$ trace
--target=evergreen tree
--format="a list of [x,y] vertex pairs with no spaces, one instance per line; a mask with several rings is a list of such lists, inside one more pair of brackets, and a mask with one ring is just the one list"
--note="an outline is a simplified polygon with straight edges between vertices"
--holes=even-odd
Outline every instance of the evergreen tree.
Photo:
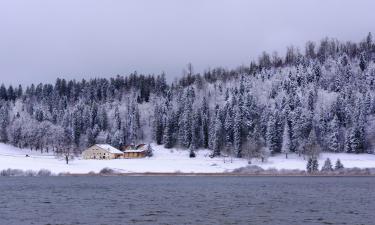
[[330,124],[330,129],[329,144],[328,148],[331,152],[335,152],[335,153],[339,152],[339,146],[340,148],[339,141],[339,122],[337,117],[336,114]]
[[285,153],[285,157],[288,158],[288,154],[290,153],[290,140],[289,127],[287,123],[285,123],[284,128],[283,135],[282,150],[281,150],[284,155]]
[[175,133],[175,117],[173,112],[171,112],[167,114],[167,123],[165,128],[163,140],[164,140],[164,147],[167,148],[172,148],[175,144],[175,139],[173,134]]
[[312,163],[312,172],[314,172],[314,173],[319,171],[319,166],[317,158],[313,158]]
[[316,135],[315,130],[311,130],[311,131],[306,144],[304,147],[305,147],[305,153],[311,158],[317,158],[319,156],[321,149],[317,141],[317,139]]
[[308,160],[306,167],[306,171],[309,173],[313,172],[312,171],[312,165],[313,161],[312,163],[313,159],[310,157]]
[[335,164],[335,170],[340,170],[344,168],[343,164],[341,163],[340,159],[337,159],[337,160]]
[[234,118],[233,135],[233,139],[234,149],[238,158],[242,158],[242,143],[241,136],[242,138],[241,127],[242,122],[241,113],[239,107],[235,107]]
[[233,119],[231,115],[231,110],[229,109],[226,110],[226,115],[224,123],[225,135],[225,145],[228,152],[233,146]]
[[9,124],[9,118],[8,107],[5,103],[1,108],[0,106],[0,140],[1,142],[6,143],[8,142],[8,135],[7,128]]
[[101,130],[107,130],[108,126],[108,118],[106,110],[104,107],[101,107],[100,111],[99,109],[98,118],[98,123]]
[[129,134],[129,139],[130,143],[135,144],[136,144],[139,139],[141,138],[140,121],[140,116],[138,106],[135,101],[132,101],[130,107],[128,114],[128,120],[129,124],[128,128]]
[[213,144],[212,149],[213,147],[213,156],[219,156],[221,155],[221,151],[223,140],[222,133],[223,135],[223,125],[221,120],[220,119],[219,113],[216,113],[215,119],[213,122],[213,135],[212,140]]
[[323,172],[328,172],[333,171],[333,169],[331,161],[328,157],[325,161],[323,166],[321,170]]
[[153,150],[151,144],[149,144],[147,145],[146,156],[148,157],[152,157],[153,155]]
[[111,138],[111,145],[114,146],[114,147],[119,149],[120,148],[124,145],[123,141],[123,137],[124,135],[122,131],[123,130],[117,130],[113,135]]
[[307,164],[306,169],[308,173],[315,173],[319,171],[318,167],[319,165],[318,166],[318,162],[317,158],[313,157],[309,157]]
[[121,128],[121,118],[119,110],[119,108],[117,105],[115,108],[114,118],[115,126],[116,130],[120,130]]
[[91,128],[88,128],[86,132],[87,140],[86,148],[87,147],[89,147],[95,144],[95,136]]
[[154,111],[154,116],[153,129],[153,133],[154,139],[158,145],[162,144],[163,140],[163,132],[164,128],[163,119],[163,115],[162,108],[158,105],[156,105]]
[[269,148],[264,146],[260,148],[260,156],[262,163],[265,162],[266,159],[270,156],[271,152]]
[[366,59],[364,55],[365,54],[361,54],[360,56],[360,60],[359,65],[360,69],[363,71],[366,69],[367,65]]
[[209,140],[209,135],[210,117],[209,106],[206,97],[203,97],[201,109],[202,119],[202,136],[203,146],[204,148],[208,148]]
[[192,146],[194,150],[195,149],[200,146],[202,145],[202,141],[201,136],[202,138],[201,129],[202,131],[201,126],[202,121],[201,119],[201,115],[199,111],[195,111],[194,113],[193,111],[192,122],[192,127],[191,142],[190,146]]
[[4,84],[3,83],[0,87],[0,100],[3,100],[7,101],[8,99],[8,97],[7,90]]
[[190,145],[189,150],[189,157],[191,158],[195,158],[196,156],[195,151],[193,145]]
[[272,113],[271,113],[268,120],[267,127],[267,132],[266,136],[267,140],[267,145],[271,152],[272,153],[273,153],[277,152],[278,146],[278,138],[277,125],[277,121],[274,114]]

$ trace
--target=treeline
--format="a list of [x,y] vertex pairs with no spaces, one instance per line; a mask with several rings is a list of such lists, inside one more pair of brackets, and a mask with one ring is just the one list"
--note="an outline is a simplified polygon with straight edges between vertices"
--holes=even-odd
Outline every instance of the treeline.
[[358,153],[373,153],[375,136],[374,127],[375,97],[375,46],[370,32],[364,40],[358,43],[347,42],[343,43],[333,39],[324,39],[318,44],[307,42],[304,53],[295,47],[289,47],[285,56],[281,57],[276,53],[263,53],[258,60],[232,70],[217,68],[208,70],[201,74],[194,72],[193,66],[189,64],[184,72],[184,76],[171,84],[167,83],[164,74],[147,76],[135,73],[128,76],[119,76],[109,79],[72,80],[58,79],[55,84],[41,84],[24,87],[0,86],[0,141],[20,147],[54,152],[71,151],[78,153],[88,146],[101,142],[109,143],[117,147],[132,143],[153,141],[168,148],[177,147],[189,149],[191,153],[200,148],[208,148],[212,150],[212,156],[227,155],[251,158],[255,157],[266,158],[269,154],[294,152],[314,157],[322,151]]

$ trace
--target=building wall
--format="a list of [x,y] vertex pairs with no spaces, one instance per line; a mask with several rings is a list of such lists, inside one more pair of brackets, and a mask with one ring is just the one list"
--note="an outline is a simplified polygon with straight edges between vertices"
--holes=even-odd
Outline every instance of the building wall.
[[97,146],[93,146],[82,152],[82,158],[85,159],[115,159],[116,157],[116,155],[108,152],[101,148]]
[[124,153],[124,157],[127,158],[143,158],[145,157],[145,153],[143,152],[138,153],[134,153],[130,152],[131,153]]

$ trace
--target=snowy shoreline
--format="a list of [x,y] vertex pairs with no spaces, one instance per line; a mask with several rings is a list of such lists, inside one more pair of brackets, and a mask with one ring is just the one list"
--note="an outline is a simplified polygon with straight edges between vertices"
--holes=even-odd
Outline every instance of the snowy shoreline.
[[[53,173],[49,170],[43,169],[39,171],[34,171],[30,170],[26,171],[15,169],[8,168],[8,169],[0,171],[0,177],[50,177],[48,176],[57,177],[169,177],[167,176],[174,177],[375,177],[375,168],[358,169],[358,168],[351,169],[347,169],[340,171],[334,171],[327,173],[317,173],[311,174],[304,171],[294,171],[294,173],[289,173],[286,171],[274,171],[272,174],[268,171],[264,171],[260,173],[235,173],[231,172],[217,173],[156,173],[158,172],[151,173],[147,172],[143,173],[118,173],[114,171],[110,173],[101,173],[103,172],[95,173],[92,172],[88,173],[61,173],[57,174]],[[104,168],[105,170],[110,168]]]
[[[19,149],[9,145],[4,144],[0,144],[0,172],[9,168],[25,171],[34,171],[47,170],[54,174],[78,175],[83,174],[98,174],[104,168],[111,168],[116,174],[133,175],[163,175],[205,175],[233,175],[237,171],[250,166],[254,166],[251,173],[261,173],[261,175],[273,175],[277,171],[281,171],[282,175],[286,175],[291,174],[287,171],[292,171],[292,175],[305,173],[307,161],[295,154],[290,154],[287,159],[281,154],[270,157],[263,163],[258,159],[253,159],[251,164],[249,165],[246,159],[233,158],[232,163],[230,158],[219,157],[209,158],[210,150],[200,150],[196,152],[196,158],[189,158],[189,153],[187,150],[175,149],[166,149],[162,146],[157,145],[153,145],[154,151],[154,156],[150,158],[132,159],[98,160],[84,160],[78,157],[66,164],[64,160],[51,154],[37,152],[26,149]],[[356,170],[365,170],[365,168],[375,168],[375,155],[368,154],[322,153],[318,160],[320,170],[326,158],[330,158],[333,163],[339,158],[346,168],[359,168]],[[250,173],[243,170],[241,173]],[[24,157],[27,153],[30,157]]]

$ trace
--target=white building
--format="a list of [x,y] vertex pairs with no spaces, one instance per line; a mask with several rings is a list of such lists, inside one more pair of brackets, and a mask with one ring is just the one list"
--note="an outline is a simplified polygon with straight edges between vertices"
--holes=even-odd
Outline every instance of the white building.
[[124,157],[124,153],[112,146],[107,144],[96,144],[94,145],[82,152],[82,158],[85,159],[115,159],[122,158]]

